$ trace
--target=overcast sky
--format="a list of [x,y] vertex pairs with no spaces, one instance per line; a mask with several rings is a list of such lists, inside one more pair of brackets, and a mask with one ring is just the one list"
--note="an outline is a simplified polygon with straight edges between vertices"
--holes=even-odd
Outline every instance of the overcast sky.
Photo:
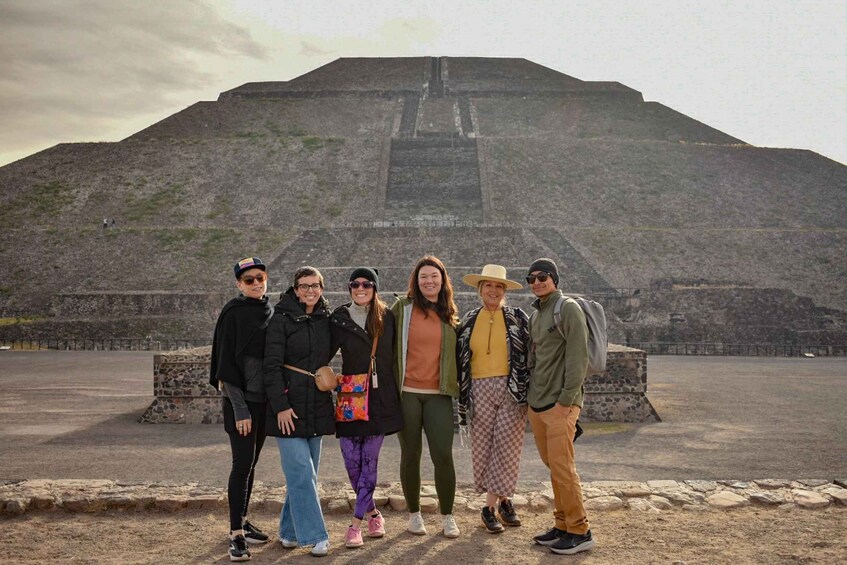
[[618,81],[642,92],[646,100],[659,102],[754,145],[810,149],[847,164],[847,1],[600,1],[395,1],[349,2],[266,0],[0,0],[0,166],[61,142],[117,141],[200,100],[215,100],[220,92],[250,81],[287,80],[343,56],[468,56],[523,57],[584,80]]

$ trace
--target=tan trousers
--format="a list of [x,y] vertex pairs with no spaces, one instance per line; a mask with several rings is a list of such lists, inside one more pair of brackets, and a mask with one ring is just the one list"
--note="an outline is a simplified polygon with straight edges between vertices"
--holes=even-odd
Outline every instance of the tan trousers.
[[590,528],[583,504],[581,485],[575,466],[573,440],[576,422],[580,413],[579,406],[572,406],[567,418],[558,417],[552,409],[539,413],[534,412],[531,407],[527,412],[539,454],[545,465],[550,469],[554,498],[554,507],[555,527],[573,534],[585,534]]

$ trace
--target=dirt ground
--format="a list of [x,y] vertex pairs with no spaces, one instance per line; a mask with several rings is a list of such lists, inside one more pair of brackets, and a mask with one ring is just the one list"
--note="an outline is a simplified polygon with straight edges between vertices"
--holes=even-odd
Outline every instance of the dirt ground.
[[[783,510],[750,508],[732,511],[696,511],[670,510],[657,515],[627,510],[598,513],[592,516],[592,529],[597,545],[593,551],[575,556],[559,556],[531,543],[531,536],[550,527],[552,515],[521,512],[524,525],[493,536],[479,527],[476,515],[466,511],[456,515],[463,535],[451,541],[438,534],[440,521],[434,514],[425,515],[429,535],[417,537],[405,532],[407,513],[385,511],[387,535],[381,539],[365,539],[365,547],[353,550],[343,548],[343,536],[350,519],[344,516],[326,516],[332,545],[329,556],[316,562],[305,547],[287,551],[272,536],[272,543],[253,548],[253,563],[327,563],[331,562],[418,563],[549,563],[562,562],[586,564],[714,563],[814,563],[831,564],[847,562],[847,508],[833,507],[822,510]],[[135,513],[108,512],[88,515],[57,512],[32,512],[20,517],[0,519],[5,535],[0,538],[0,554],[6,563],[228,563],[225,512]],[[254,522],[267,531],[275,531],[277,516],[263,511],[252,516]]]

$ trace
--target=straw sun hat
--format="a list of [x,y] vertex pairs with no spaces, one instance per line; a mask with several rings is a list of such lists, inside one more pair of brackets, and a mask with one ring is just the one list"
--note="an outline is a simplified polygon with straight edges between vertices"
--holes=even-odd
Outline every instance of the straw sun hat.
[[479,283],[483,281],[493,281],[505,285],[507,290],[514,290],[524,288],[521,284],[515,281],[506,278],[507,272],[504,266],[493,264],[488,264],[483,267],[481,274],[470,274],[466,275],[462,278],[463,282],[475,288],[478,288]]

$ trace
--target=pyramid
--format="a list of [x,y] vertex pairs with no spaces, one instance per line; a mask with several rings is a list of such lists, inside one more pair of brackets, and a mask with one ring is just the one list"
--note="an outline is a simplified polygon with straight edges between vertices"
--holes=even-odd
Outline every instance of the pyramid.
[[[462,310],[477,302],[471,288],[464,289],[459,277],[490,262],[503,264],[519,280],[534,257],[550,256],[560,265],[563,289],[592,295],[607,306],[614,340],[634,344],[661,342],[757,343],[832,346],[847,343],[847,197],[847,167],[809,151],[755,147],[653,101],[621,83],[583,81],[523,59],[455,57],[342,58],[289,81],[248,83],[219,94],[218,100],[199,102],[117,143],[64,143],[0,168],[0,256],[4,265],[0,285],[0,338],[84,338],[209,339],[217,310],[235,290],[228,269],[240,256],[258,255],[271,266],[271,291],[284,291],[295,268],[307,262],[326,271],[330,301],[341,303],[346,274],[356,265],[378,266],[390,292],[404,292],[411,264],[426,252],[442,257],[455,281]],[[528,308],[531,295],[518,293],[511,302]]]

